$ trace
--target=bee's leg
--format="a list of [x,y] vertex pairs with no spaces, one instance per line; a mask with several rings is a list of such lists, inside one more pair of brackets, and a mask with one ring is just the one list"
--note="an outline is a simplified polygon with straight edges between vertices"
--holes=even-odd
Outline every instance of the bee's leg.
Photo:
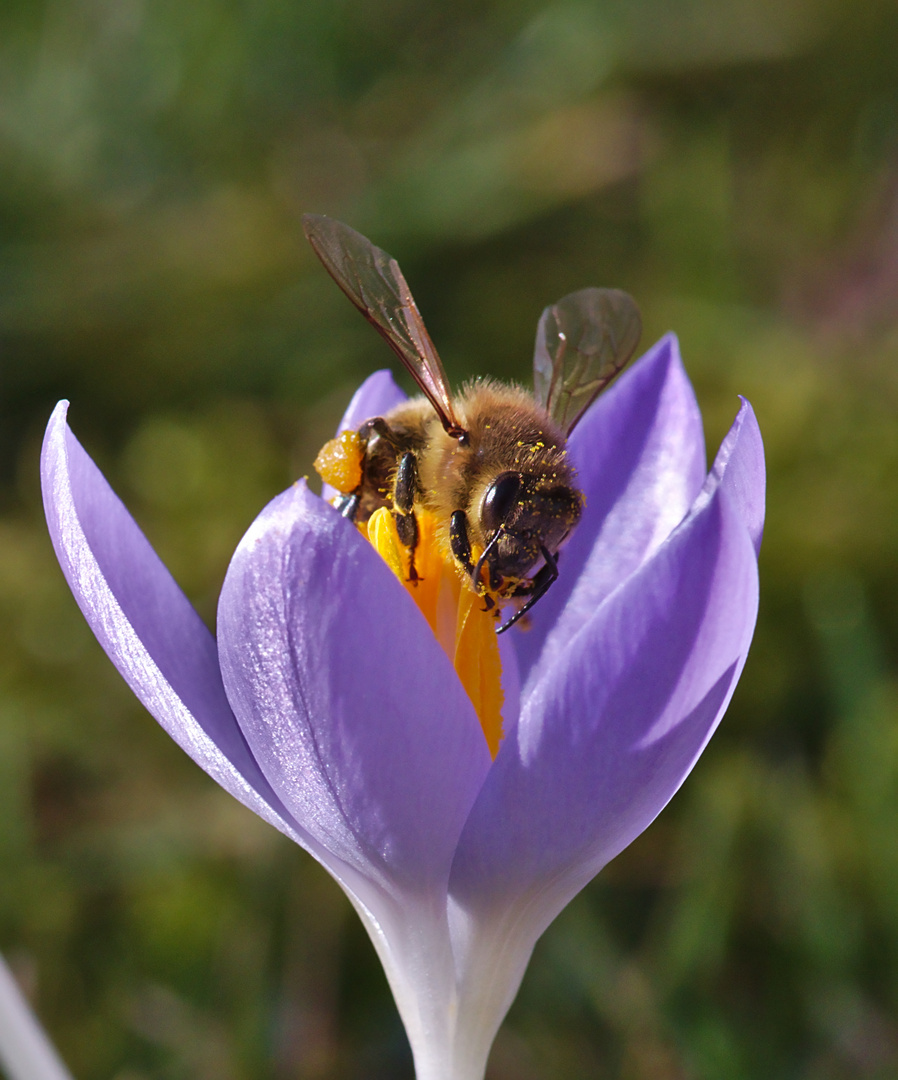
[[[478,593],[483,594],[483,589],[480,572],[484,563],[484,559],[492,544],[488,545],[477,564],[473,563],[468,530],[467,514],[460,510],[452,513],[450,520],[450,547],[453,555],[471,579]],[[484,611],[490,611],[495,605],[495,601],[488,594],[484,596],[485,604]]]
[[415,553],[419,540],[417,519],[414,512],[414,503],[418,488],[416,461],[413,452],[406,452],[401,457],[395,479],[393,497],[393,514],[400,542],[409,550],[409,580],[415,582],[419,579],[415,564]]
[[468,533],[467,515],[462,509],[452,513],[450,520],[450,547],[453,555],[467,573],[472,577],[475,569],[472,559],[470,544]]
[[534,577],[528,589],[529,593],[528,599],[520,609],[505,623],[496,632],[502,633],[510,628],[522,618],[548,590],[558,577],[557,558],[545,547],[541,545],[540,551],[544,559],[544,565]]
[[369,449],[376,445],[377,441],[382,439],[392,445],[393,439],[392,431],[382,417],[376,417],[365,422],[357,431],[361,449],[359,464],[362,472],[362,481],[356,489],[350,492],[339,493],[334,504],[342,516],[352,521],[356,519],[366,481],[366,467],[368,460]]
[[384,439],[390,446],[394,446],[394,438],[392,430],[382,417],[375,417],[362,424],[358,432],[362,444],[366,448],[377,439]]
[[342,494],[338,496],[335,504],[336,508],[343,517],[354,521],[360,505],[360,490],[355,492]]

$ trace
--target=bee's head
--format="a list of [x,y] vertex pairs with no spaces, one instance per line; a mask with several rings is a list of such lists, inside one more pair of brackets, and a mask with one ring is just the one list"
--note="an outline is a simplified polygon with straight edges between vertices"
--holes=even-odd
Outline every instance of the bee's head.
[[541,556],[542,547],[554,553],[578,521],[582,513],[583,501],[580,492],[568,483],[561,483],[556,476],[504,470],[487,486],[480,503],[479,522],[487,543],[495,538],[489,549],[486,562],[489,567],[491,581],[496,587],[504,578],[525,579]]

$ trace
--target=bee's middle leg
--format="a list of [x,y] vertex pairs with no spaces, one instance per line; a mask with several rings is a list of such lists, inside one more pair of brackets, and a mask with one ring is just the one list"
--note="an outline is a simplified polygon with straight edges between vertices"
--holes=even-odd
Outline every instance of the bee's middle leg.
[[413,452],[407,452],[402,455],[397,470],[394,486],[392,511],[400,541],[409,551],[409,580],[416,582],[420,579],[415,566],[415,553],[419,539],[418,524],[414,509],[414,504],[418,489],[417,464]]

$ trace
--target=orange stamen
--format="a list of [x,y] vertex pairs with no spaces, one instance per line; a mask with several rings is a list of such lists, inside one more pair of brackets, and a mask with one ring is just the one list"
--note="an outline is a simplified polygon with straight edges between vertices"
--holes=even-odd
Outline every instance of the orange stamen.
[[412,596],[453,665],[479,717],[491,755],[495,758],[502,736],[502,709],[501,663],[494,616],[484,611],[484,598],[478,595],[467,585],[463,571],[455,562],[444,557],[436,542],[433,517],[425,511],[418,511],[419,541],[414,555],[418,582],[409,581],[409,553],[399,539],[394,519],[390,511],[384,507],[376,511],[367,523],[367,537]]

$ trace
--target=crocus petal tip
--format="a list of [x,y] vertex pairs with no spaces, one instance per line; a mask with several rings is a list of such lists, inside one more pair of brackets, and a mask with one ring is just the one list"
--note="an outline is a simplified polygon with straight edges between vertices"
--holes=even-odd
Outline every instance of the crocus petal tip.
[[52,433],[56,432],[60,426],[64,427],[67,426],[67,414],[70,404],[68,399],[61,399],[56,405],[50,415],[45,432],[44,443],[44,449]]
[[731,428],[723,440],[710,472],[706,489],[710,491],[720,483],[728,488],[748,530],[757,556],[760,550],[764,527],[766,492],[766,467],[763,441],[756,415],[748,399],[739,394],[740,406]]

